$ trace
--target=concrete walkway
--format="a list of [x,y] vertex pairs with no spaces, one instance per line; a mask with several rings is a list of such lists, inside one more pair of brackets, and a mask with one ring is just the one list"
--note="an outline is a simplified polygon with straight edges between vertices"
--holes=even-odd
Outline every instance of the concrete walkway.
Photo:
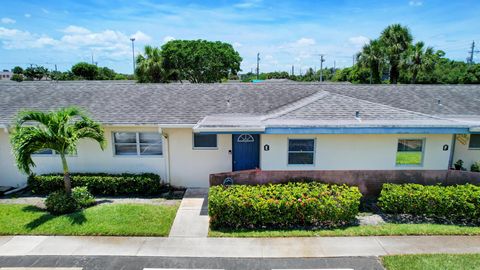
[[158,237],[82,237],[60,236],[1,236],[0,241],[0,256],[48,255],[119,256],[209,257],[238,258],[281,258],[367,256],[378,256],[396,254],[436,253],[480,253],[480,236],[406,236],[350,237],[321,237],[299,238],[203,238],[175,237],[164,238]]
[[208,189],[199,188],[197,189],[187,189],[182,200],[170,232],[169,237],[207,237],[209,228],[208,205],[207,207],[208,197]]

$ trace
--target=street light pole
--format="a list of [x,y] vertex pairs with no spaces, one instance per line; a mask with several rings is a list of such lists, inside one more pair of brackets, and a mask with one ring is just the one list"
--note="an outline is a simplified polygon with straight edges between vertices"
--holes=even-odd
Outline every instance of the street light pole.
[[133,75],[135,75],[135,57],[134,48],[134,44],[135,38],[131,37],[133,38],[130,38],[130,39],[132,43],[132,54],[133,70]]

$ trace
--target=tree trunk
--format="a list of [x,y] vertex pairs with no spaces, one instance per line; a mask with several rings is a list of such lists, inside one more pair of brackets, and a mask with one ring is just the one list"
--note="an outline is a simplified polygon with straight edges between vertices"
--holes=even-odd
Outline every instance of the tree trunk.
[[391,65],[390,72],[390,83],[393,84],[397,84],[399,73],[397,65]]
[[64,181],[65,191],[67,194],[71,194],[71,179],[70,177],[68,165],[66,159],[65,154],[62,153],[61,156],[62,163],[64,176]]
[[416,83],[416,81],[418,73],[415,71],[413,71],[412,78],[412,79],[411,83],[414,84]]

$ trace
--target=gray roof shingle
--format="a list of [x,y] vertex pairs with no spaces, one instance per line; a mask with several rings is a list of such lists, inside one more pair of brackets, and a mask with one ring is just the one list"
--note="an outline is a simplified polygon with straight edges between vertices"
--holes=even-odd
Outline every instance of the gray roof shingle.
[[297,120],[314,121],[349,121],[354,117],[355,111],[360,111],[362,120],[383,123],[390,121],[437,121],[439,117],[446,119],[467,119],[474,122],[480,122],[480,85],[361,85],[339,84],[297,83],[273,83],[179,84],[139,84],[132,82],[86,82],[24,82],[20,83],[4,82],[0,83],[0,124],[10,124],[18,110],[25,109],[49,110],[72,105],[81,107],[88,111],[96,120],[106,124],[140,125],[145,124],[194,124],[206,117],[220,114],[229,115],[274,116],[275,121],[286,120],[290,122]]

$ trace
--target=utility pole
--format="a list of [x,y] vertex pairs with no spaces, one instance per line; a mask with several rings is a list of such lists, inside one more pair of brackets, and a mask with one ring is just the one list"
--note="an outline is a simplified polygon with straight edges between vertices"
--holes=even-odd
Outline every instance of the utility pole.
[[132,57],[133,71],[133,75],[135,75],[135,57],[134,48],[134,44],[135,38],[131,37],[133,38],[130,38],[130,39],[132,43]]
[[353,55],[352,58],[352,66],[356,65],[355,64],[355,55]]
[[324,55],[325,54],[319,54],[320,58],[320,82],[323,82],[323,62],[325,62]]
[[475,50],[475,41],[472,41],[471,48],[469,52],[468,50],[469,56],[467,59],[467,63],[469,64],[473,64],[474,63],[473,58],[474,60],[474,55],[475,53],[479,53],[480,52],[479,50]]
[[94,53],[92,49],[91,54],[91,64],[94,65]]
[[260,53],[257,53],[257,62],[256,73],[256,77],[258,81],[259,78],[259,65],[260,57]]
[[294,74],[295,76],[294,69],[294,65],[292,65],[291,72],[292,77]]

